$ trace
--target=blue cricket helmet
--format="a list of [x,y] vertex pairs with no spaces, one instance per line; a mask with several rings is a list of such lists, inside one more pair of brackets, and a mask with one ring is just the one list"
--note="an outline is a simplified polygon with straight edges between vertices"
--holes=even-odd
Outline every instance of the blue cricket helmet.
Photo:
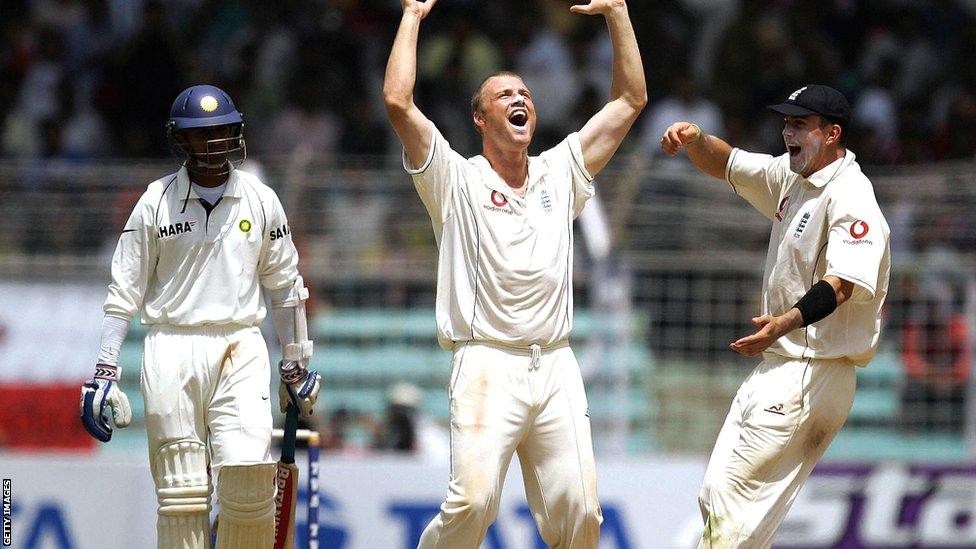
[[[220,175],[228,173],[231,166],[239,166],[246,158],[246,146],[243,134],[243,116],[236,108],[229,95],[221,89],[211,85],[195,85],[186,89],[177,96],[171,108],[170,116],[166,124],[166,132],[174,154],[181,156],[188,170],[203,175]],[[229,136],[223,136],[215,130],[212,136],[194,145],[178,135],[181,131],[199,128],[218,128],[230,126]]]
[[196,85],[188,88],[179,94],[173,103],[167,125],[168,131],[177,131],[194,128],[239,124],[243,124],[243,116],[236,108],[230,96],[221,89],[211,85]]

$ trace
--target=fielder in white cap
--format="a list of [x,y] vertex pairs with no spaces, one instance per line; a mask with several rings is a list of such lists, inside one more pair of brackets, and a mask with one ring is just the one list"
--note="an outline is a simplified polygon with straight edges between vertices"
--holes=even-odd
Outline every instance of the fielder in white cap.
[[738,390],[714,447],[699,497],[704,526],[700,548],[769,547],[802,484],[846,420],[854,400],[855,368],[868,366],[879,341],[881,309],[888,289],[890,258],[888,225],[878,205],[872,185],[844,144],[850,108],[842,93],[826,86],[808,85],[793,92],[784,103],[769,108],[783,116],[786,153],[777,157],[743,151],[704,131],[692,122],[677,122],[668,128],[660,141],[665,152],[674,156],[683,147],[694,165],[707,174],[727,181],[733,189],[773,223],[765,266],[761,313],[751,320],[758,331],[729,344],[733,351],[749,356],[761,355],[763,359]]

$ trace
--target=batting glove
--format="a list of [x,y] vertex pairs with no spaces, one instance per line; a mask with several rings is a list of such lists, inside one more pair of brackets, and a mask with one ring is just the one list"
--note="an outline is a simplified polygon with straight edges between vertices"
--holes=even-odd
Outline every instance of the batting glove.
[[280,361],[279,366],[279,372],[281,379],[279,390],[279,400],[281,412],[285,412],[289,403],[299,410],[300,416],[304,419],[308,419],[312,416],[314,403],[317,399],[321,384],[321,377],[317,372],[308,370],[302,363]]
[[108,407],[112,412],[112,421],[117,428],[124,428],[130,424],[132,416],[130,404],[126,394],[117,387],[120,374],[118,367],[98,363],[96,367],[94,378],[85,382],[81,389],[80,407],[81,411],[81,421],[87,432],[100,441],[107,442],[111,439],[113,429],[108,417]]

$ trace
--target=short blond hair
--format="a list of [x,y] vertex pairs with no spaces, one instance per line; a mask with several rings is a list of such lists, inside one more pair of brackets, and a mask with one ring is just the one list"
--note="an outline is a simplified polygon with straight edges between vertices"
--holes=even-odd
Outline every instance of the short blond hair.
[[524,81],[520,74],[510,71],[499,71],[486,77],[478,87],[472,97],[471,104],[472,113],[482,112],[483,106],[483,100],[484,90],[488,82],[493,78],[498,77],[509,76],[518,78]]

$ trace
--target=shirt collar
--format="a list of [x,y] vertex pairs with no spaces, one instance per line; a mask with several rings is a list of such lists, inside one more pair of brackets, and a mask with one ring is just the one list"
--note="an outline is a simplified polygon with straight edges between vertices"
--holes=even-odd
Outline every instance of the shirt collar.
[[812,174],[806,179],[817,188],[821,188],[834,179],[850,166],[854,162],[855,156],[852,151],[845,149],[845,155],[831,163],[825,167]]
[[[192,187],[186,166],[182,166],[177,173],[177,188],[183,200],[198,199],[200,198]],[[241,198],[241,192],[239,179],[240,179],[237,169],[231,166],[230,172],[222,198],[228,197]]]
[[[525,197],[519,197],[513,189],[503,181],[496,171],[492,167],[489,161],[482,155],[478,155],[469,159],[482,173],[485,184],[493,190],[505,195],[510,198],[521,199]],[[528,162],[528,180],[525,194],[528,195],[536,184],[542,179],[545,171],[541,164],[542,160],[538,157],[530,156]]]

